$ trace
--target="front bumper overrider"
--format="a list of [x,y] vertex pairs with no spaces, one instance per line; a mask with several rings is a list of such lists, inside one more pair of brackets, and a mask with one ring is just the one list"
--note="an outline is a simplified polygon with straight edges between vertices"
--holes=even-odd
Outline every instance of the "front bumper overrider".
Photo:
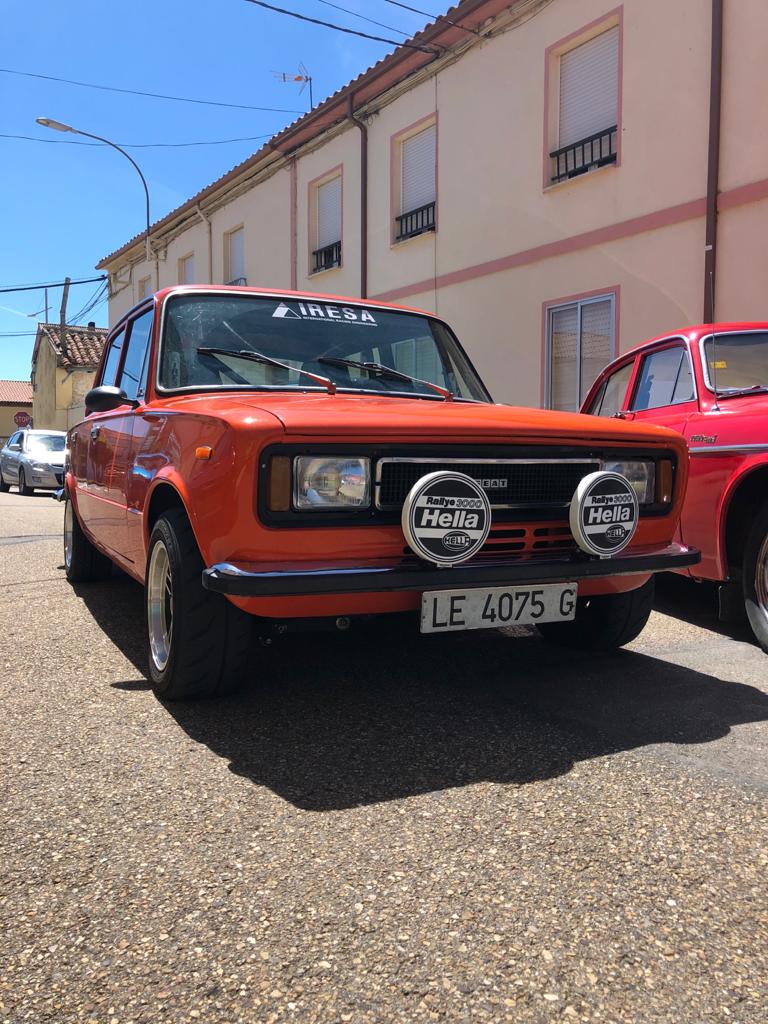
[[303,562],[275,564],[255,563],[219,563],[202,571],[202,585],[211,591],[241,597],[309,596],[341,594],[462,589],[611,577],[674,570],[697,564],[700,560],[700,551],[674,543],[664,547],[624,552],[614,558],[597,558],[578,553],[558,558],[544,558],[534,555],[492,560],[485,555],[449,568],[440,568],[415,559],[322,563]]

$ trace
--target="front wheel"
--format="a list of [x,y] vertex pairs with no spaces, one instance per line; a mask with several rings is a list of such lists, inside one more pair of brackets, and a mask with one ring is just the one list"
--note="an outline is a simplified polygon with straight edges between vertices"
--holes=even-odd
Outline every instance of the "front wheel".
[[645,627],[651,612],[654,598],[655,581],[652,576],[645,584],[635,590],[624,593],[578,598],[575,619],[568,622],[539,624],[537,629],[545,641],[565,647],[587,651],[608,651],[621,647],[635,639]]
[[768,501],[759,510],[749,533],[745,549],[743,568],[743,591],[745,608],[752,631],[763,650],[768,654]]
[[150,677],[156,694],[165,699],[191,699],[223,695],[236,689],[245,678],[251,635],[251,618],[221,596],[203,588],[201,576],[204,566],[188,519],[182,510],[170,510],[157,520],[150,538],[145,586],[145,593]]
[[28,496],[34,494],[34,488],[28,486],[26,482],[25,472],[22,466],[19,468],[18,487],[18,493],[23,496]]

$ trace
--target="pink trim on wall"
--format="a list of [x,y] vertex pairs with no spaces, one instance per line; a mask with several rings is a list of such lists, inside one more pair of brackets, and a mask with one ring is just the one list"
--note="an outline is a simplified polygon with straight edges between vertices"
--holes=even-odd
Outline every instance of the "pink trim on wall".
[[718,210],[722,211],[768,198],[768,178],[731,189],[720,193],[718,197]]
[[[621,166],[622,144],[623,62],[623,19],[624,9],[623,4],[618,7],[574,31],[547,47],[545,51],[544,104],[543,152],[543,189],[551,187],[549,158],[550,146],[550,92],[552,81],[552,59],[568,49],[568,44],[579,37],[583,36],[604,25],[606,30],[618,23],[619,33],[617,107],[617,154],[616,167]],[[594,31],[594,35],[601,34]]]
[[289,173],[290,187],[290,271],[291,289],[296,290],[297,286],[297,162],[295,157],[291,160]]
[[395,239],[395,210],[399,210],[398,196],[399,192],[398,183],[400,172],[400,162],[397,158],[399,153],[399,144],[406,138],[416,134],[422,126],[426,128],[433,122],[436,128],[435,173],[435,193],[436,197],[435,220],[435,234],[438,228],[439,204],[438,198],[439,192],[439,134],[438,113],[436,110],[392,134],[390,138],[390,208],[389,212],[390,230],[390,246],[398,244]]
[[602,296],[614,296],[614,326],[613,349],[609,362],[616,358],[619,353],[621,286],[617,284],[611,286],[552,299],[542,303],[541,351],[540,364],[540,408],[546,408],[546,396],[545,391],[547,375],[546,370],[547,348],[547,323],[549,310],[555,307]]
[[465,282],[480,277],[603,244],[705,216],[706,200],[702,198],[641,216],[545,244],[459,270],[440,275],[436,280],[430,279],[403,286],[374,296],[378,301],[391,301],[409,295]]
[[313,272],[312,267],[313,239],[313,199],[315,191],[318,185],[332,180],[337,176],[341,178],[341,195],[340,199],[341,207],[341,258],[339,267],[334,269],[340,269],[344,264],[344,185],[343,162],[321,174],[307,183],[307,239],[308,253],[307,276],[314,276],[314,273],[322,273],[326,271]]

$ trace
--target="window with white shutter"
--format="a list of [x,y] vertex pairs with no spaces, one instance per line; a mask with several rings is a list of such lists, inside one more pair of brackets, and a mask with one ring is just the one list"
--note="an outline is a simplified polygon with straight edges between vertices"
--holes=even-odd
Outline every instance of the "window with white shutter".
[[195,283],[195,275],[194,254],[189,254],[179,259],[178,263],[179,275],[179,284],[190,284]]
[[578,411],[592,384],[600,372],[614,357],[614,295],[606,296],[550,307],[547,314],[547,338],[548,408],[564,411]]
[[341,265],[342,217],[342,177],[339,175],[315,187],[316,248],[313,252],[312,273],[317,272]]
[[576,176],[593,168],[616,162],[617,154],[620,26],[615,26],[559,56],[559,100],[557,145],[551,156],[551,181],[559,181]]
[[152,294],[151,279],[150,275],[142,278],[138,282],[138,299],[139,301],[147,297]]
[[245,285],[247,282],[245,268],[244,228],[240,227],[225,234],[225,253],[226,283],[231,284]]
[[396,240],[404,239],[435,229],[437,136],[437,125],[433,124],[425,129],[404,139],[399,145],[400,153],[400,212],[396,219]]

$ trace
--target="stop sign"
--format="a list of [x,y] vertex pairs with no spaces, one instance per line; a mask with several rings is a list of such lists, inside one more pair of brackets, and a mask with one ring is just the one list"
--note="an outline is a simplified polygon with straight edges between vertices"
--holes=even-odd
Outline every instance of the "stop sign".
[[14,416],[14,422],[17,427],[24,428],[30,424],[31,418],[29,414],[25,411],[18,411]]

